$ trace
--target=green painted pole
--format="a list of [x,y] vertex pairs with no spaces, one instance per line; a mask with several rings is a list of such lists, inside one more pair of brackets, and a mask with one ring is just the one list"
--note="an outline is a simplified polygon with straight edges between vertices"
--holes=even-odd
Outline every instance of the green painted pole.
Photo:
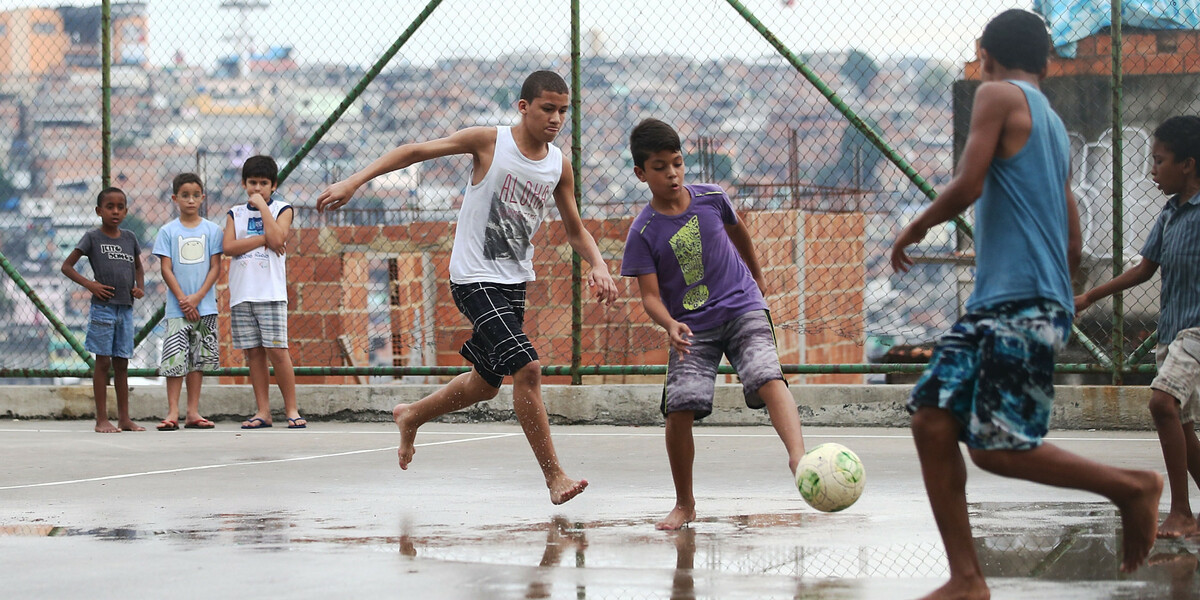
[[1113,363],[1110,357],[1074,323],[1072,323],[1072,332],[1075,337],[1094,358],[1103,366],[1111,368]]
[[[1123,271],[1123,127],[1122,16],[1122,0],[1111,0],[1111,25],[1110,30],[1112,51],[1112,121],[1113,143],[1112,168],[1113,208],[1113,232],[1112,236],[1113,278],[1120,276]],[[1124,363],[1124,292],[1118,291],[1113,295],[1112,370],[1112,385],[1121,385],[1123,381]]]
[[[582,214],[582,148],[581,81],[580,4],[579,0],[571,0],[571,106],[572,130],[572,168],[574,179],[574,187],[573,191],[577,210]],[[582,377],[579,370],[582,364],[582,280],[581,256],[573,250],[571,258],[572,264],[571,290],[572,294],[571,319],[571,385],[582,385]]]
[[102,0],[101,9],[102,103],[102,187],[107,189],[111,184],[111,164],[112,150],[111,139],[112,135],[111,126],[111,66],[112,62],[111,49],[111,11],[110,0]]
[[1156,330],[1142,342],[1125,360],[1126,365],[1138,363],[1149,352],[1156,347],[1158,340],[1158,334]]
[[22,277],[15,267],[4,255],[0,252],[0,267],[14,282],[17,286],[34,305],[36,309],[40,312],[71,347],[89,366],[94,366],[94,360],[91,355],[65,325],[41,299]]
[[382,56],[376,61],[363,77],[352,89],[333,112],[301,147],[298,151],[279,172],[278,181],[282,183],[339,119],[373,80],[408,41],[417,30],[442,2],[442,0],[430,0],[419,14]]

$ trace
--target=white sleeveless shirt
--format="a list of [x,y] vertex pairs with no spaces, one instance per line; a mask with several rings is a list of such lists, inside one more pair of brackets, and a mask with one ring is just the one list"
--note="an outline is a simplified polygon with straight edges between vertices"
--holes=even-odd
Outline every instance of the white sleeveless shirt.
[[513,139],[510,127],[498,127],[492,164],[478,185],[467,184],[459,213],[450,261],[450,280],[457,284],[487,282],[491,283],[516,284],[534,280],[532,237],[545,219],[561,176],[563,159],[561,149],[549,144],[547,156],[540,160],[531,160],[522,154]]
[[[279,255],[263,246],[232,258],[229,270],[228,285],[231,307],[245,302],[287,301],[286,268],[286,255]],[[229,209],[228,216],[233,220],[236,240],[256,235],[263,235],[263,225],[260,211],[245,204],[240,204]],[[273,196],[268,202],[268,208],[276,219],[284,210],[292,208],[288,203]]]

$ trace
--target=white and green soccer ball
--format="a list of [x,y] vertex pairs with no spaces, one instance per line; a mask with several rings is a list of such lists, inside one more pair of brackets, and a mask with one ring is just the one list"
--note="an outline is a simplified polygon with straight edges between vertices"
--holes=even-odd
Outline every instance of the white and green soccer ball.
[[856,454],[841,444],[833,443],[826,443],[817,446],[806,453],[798,465],[796,475],[796,483],[802,497],[811,507],[824,512],[835,512],[843,510],[854,504],[861,495],[865,485],[865,472],[861,461]]

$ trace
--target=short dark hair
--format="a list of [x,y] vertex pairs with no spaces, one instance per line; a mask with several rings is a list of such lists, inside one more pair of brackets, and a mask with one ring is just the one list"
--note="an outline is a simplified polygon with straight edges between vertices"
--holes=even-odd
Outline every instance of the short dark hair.
[[96,207],[102,207],[104,199],[107,195],[115,193],[121,194],[126,199],[126,203],[128,203],[128,195],[121,189],[114,186],[104,188],[98,195],[96,202]]
[[644,168],[646,160],[653,154],[661,151],[682,152],[682,145],[678,133],[668,124],[658,119],[652,118],[646,118],[633,128],[630,135],[630,149],[633,159],[634,165],[639,168]]
[[1197,168],[1200,169],[1200,116],[1173,116],[1162,123],[1153,131],[1153,137],[1170,151],[1174,155],[1176,162],[1191,158],[1196,160]]
[[190,172],[178,174],[172,181],[172,193],[177,195],[183,185],[190,183],[198,185],[203,193],[204,189],[203,183],[198,175]]
[[243,183],[250,178],[265,178],[270,180],[273,186],[278,184],[278,166],[276,162],[272,157],[264,155],[256,155],[247,159],[243,165],[241,178]]
[[1050,38],[1046,24],[1042,17],[1032,12],[1019,9],[1011,9],[1001,13],[988,22],[980,40],[980,46],[1001,65],[1007,68],[1020,70],[1039,75],[1046,67],[1050,49]]
[[563,94],[570,94],[569,89],[564,79],[556,73],[548,70],[539,70],[531,74],[525,79],[520,92],[520,99],[531,102],[546,91]]

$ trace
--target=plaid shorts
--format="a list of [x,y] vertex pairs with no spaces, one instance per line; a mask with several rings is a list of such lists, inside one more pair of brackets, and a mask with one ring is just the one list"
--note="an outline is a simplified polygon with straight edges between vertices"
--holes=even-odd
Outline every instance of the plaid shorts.
[[473,325],[473,334],[462,346],[460,354],[473,365],[475,369],[489,385],[499,388],[505,376],[510,375],[530,363],[538,360],[538,354],[523,330],[526,289],[525,283],[516,284],[475,283],[461,284],[451,283],[451,293],[457,307]]
[[1180,402],[1180,418],[1183,423],[1194,423],[1200,419],[1200,355],[1200,328],[1190,328],[1180,332],[1170,344],[1157,344],[1156,351],[1157,375],[1150,385],[1152,389],[1167,393]]
[[715,389],[715,378],[723,355],[728,357],[742,383],[746,405],[753,409],[761,409],[766,405],[756,392],[769,381],[784,379],[779,362],[773,327],[768,312],[755,309],[717,327],[693,332],[688,354],[682,356],[670,348],[666,382],[660,408],[663,414],[682,411],[693,411],[695,419],[701,419],[711,414]]
[[947,334],[938,341],[928,367],[913,389],[907,408],[912,413],[923,407],[935,407],[950,411],[962,427],[959,436],[970,448],[988,450],[1026,450],[1038,447],[1047,433],[1054,393],[1053,382],[1055,353],[1065,345],[1070,333],[1072,314],[1057,303],[1043,299],[1005,302],[969,312],[958,320]]
[[274,301],[272,302],[243,302],[231,307],[231,320],[232,344],[235,349],[249,349],[258,347],[271,348],[288,348],[287,313],[287,301]]
[[168,329],[163,341],[159,375],[167,377],[181,377],[196,371],[210,371],[219,367],[219,352],[217,334],[217,314],[203,316],[197,321],[191,321],[181,317],[168,319]]

